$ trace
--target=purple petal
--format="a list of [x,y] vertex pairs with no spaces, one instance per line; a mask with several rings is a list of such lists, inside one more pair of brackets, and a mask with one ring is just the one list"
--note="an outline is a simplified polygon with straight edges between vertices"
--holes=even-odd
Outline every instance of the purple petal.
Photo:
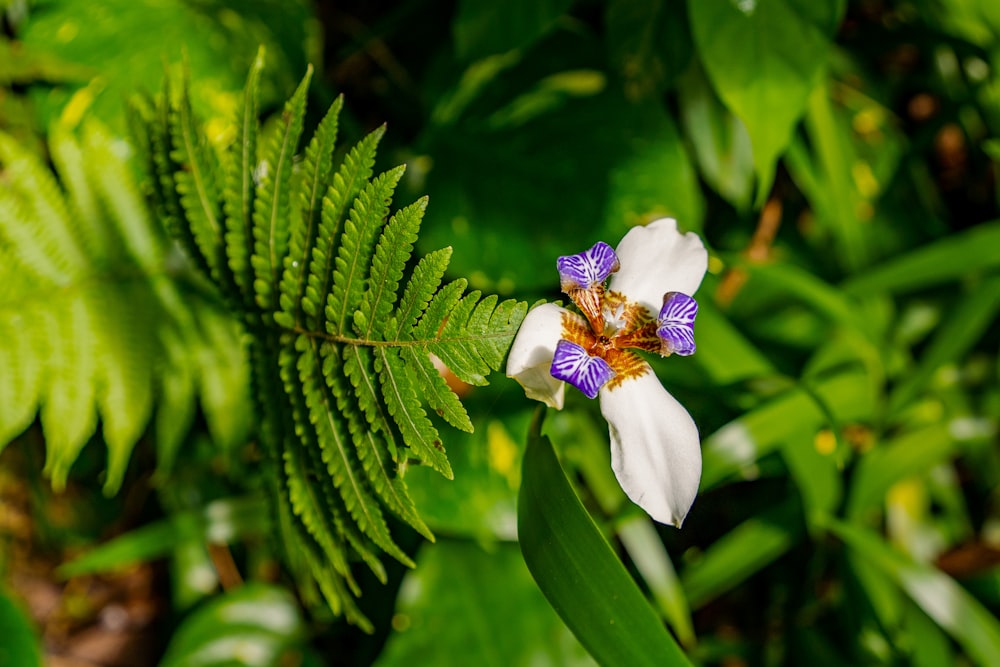
[[664,297],[663,304],[657,320],[657,335],[661,340],[661,354],[675,354],[686,356],[693,354],[696,348],[694,337],[694,323],[698,309],[698,304],[694,298],[679,292],[668,292]]
[[563,339],[557,343],[551,367],[551,375],[576,387],[588,397],[592,399],[596,397],[599,391],[616,373],[605,360],[599,357],[590,356],[584,348],[570,341]]
[[564,292],[574,289],[587,289],[597,284],[602,284],[610,274],[616,272],[619,267],[618,259],[613,249],[607,244],[603,242],[598,242],[590,249],[578,254],[566,256],[562,256],[557,259],[557,266],[560,276],[561,287]]

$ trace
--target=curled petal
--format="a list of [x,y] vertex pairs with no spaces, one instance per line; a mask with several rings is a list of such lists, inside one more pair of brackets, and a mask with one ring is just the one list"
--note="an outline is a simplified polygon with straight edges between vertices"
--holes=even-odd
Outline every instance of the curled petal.
[[601,411],[609,424],[613,470],[626,495],[657,521],[680,527],[696,496],[701,476],[701,456],[699,436],[696,425],[688,413],[663,387],[651,369],[639,377],[627,380],[613,389],[604,388],[600,392]]
[[597,285],[602,285],[608,276],[619,269],[619,261],[614,251],[607,243],[598,242],[588,250],[574,255],[562,256],[557,259],[557,267],[560,276],[561,288],[565,293],[577,289],[589,289]]
[[611,277],[609,288],[646,307],[651,316],[659,311],[663,296],[666,292],[679,292],[690,295],[695,293],[707,269],[707,252],[700,238],[694,233],[681,234],[674,219],[665,218],[650,223],[645,226],[632,228],[623,238],[616,250],[622,269]]
[[589,355],[583,347],[568,340],[560,340],[557,344],[551,367],[551,373],[553,377],[571,384],[591,399],[596,398],[601,388],[617,374],[603,358]]
[[657,335],[661,343],[660,353],[665,356],[671,354],[677,354],[681,356],[688,356],[694,353],[696,349],[694,337],[694,323],[698,310],[698,305],[695,299],[680,292],[669,292],[664,295],[663,304],[657,319]]
[[510,349],[506,370],[506,375],[516,380],[524,389],[528,397],[543,402],[556,409],[562,409],[566,384],[551,375],[551,367],[556,347],[562,337],[564,318],[581,318],[554,304],[546,303],[533,308],[524,319]]

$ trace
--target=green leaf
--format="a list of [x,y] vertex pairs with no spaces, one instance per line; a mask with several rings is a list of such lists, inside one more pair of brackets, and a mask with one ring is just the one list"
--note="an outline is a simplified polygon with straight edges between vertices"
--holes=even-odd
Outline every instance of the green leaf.
[[298,664],[307,650],[305,625],[294,597],[280,587],[263,584],[246,584],[240,588],[212,600],[185,619],[174,633],[160,667],[220,667],[239,664],[248,667],[271,667],[278,664]]
[[326,329],[332,334],[341,335],[350,330],[351,316],[361,304],[366,280],[378,236],[388,214],[392,195],[406,167],[400,166],[378,176],[363,189],[354,204],[340,240],[331,289],[326,308]]
[[723,102],[742,120],[750,136],[758,181],[756,202],[759,206],[769,196],[777,159],[788,145],[795,127],[805,110],[808,98],[823,69],[831,40],[844,9],[844,1],[814,3],[808,0],[762,0],[738,3],[730,0],[693,0],[687,3],[694,40],[708,76]]
[[781,556],[802,539],[804,533],[794,501],[786,501],[731,529],[710,547],[699,560],[688,566],[681,576],[681,582],[689,603],[695,607],[699,607],[721,594],[729,590]]
[[360,309],[355,312],[355,331],[364,339],[383,340],[387,323],[398,299],[397,290],[418,235],[420,223],[427,205],[428,199],[424,198],[397,212],[387,223],[380,238],[371,263],[371,274],[369,278],[369,285],[364,294]]
[[691,59],[693,51],[684,2],[680,0],[613,0],[607,4],[605,20],[609,53],[612,61],[624,80],[626,97],[635,100],[661,93],[684,71]]
[[690,67],[678,83],[680,115],[685,137],[690,139],[699,169],[706,182],[739,211],[747,212],[753,199],[754,173],[753,152],[750,138],[742,121],[722,104],[700,67]]
[[894,484],[909,477],[926,473],[934,466],[957,454],[957,445],[946,423],[937,423],[932,425],[907,432],[880,444],[863,455],[860,459],[853,477],[847,507],[847,516],[855,521],[868,519],[867,515],[871,510],[876,509],[884,502],[885,495]]
[[276,316],[276,321],[283,326],[291,328],[299,324],[301,318],[302,300],[307,286],[312,252],[317,243],[317,237],[322,221],[323,197],[330,183],[334,149],[339,127],[339,114],[343,104],[343,97],[339,96],[335,101],[320,124],[306,150],[303,183],[300,188],[299,205],[302,217],[302,224],[296,226],[290,241],[289,253],[285,258],[284,272],[282,277],[280,302],[281,310]]
[[307,315],[306,326],[311,330],[320,329],[321,315],[327,304],[337,253],[339,235],[349,208],[370,178],[378,144],[385,131],[383,125],[368,135],[348,153],[336,174],[323,202],[320,225],[310,261],[308,281],[302,306]]
[[594,664],[583,648],[573,638],[535,586],[514,544],[498,544],[487,551],[473,543],[452,540],[422,547],[416,569],[408,573],[401,586],[394,613],[397,623],[375,665],[379,667],[404,667],[433,664],[437,667],[464,667],[471,664],[492,667],[537,664],[583,667]]
[[935,331],[930,343],[923,352],[916,368],[901,380],[889,397],[889,414],[895,414],[915,398],[937,370],[947,364],[958,362],[981,338],[989,327],[995,323],[997,313],[1000,308],[1000,277],[993,276],[973,289],[971,293],[962,298],[946,316],[945,322]]
[[752,465],[762,457],[774,451],[798,434],[809,432],[814,433],[829,423],[827,409],[840,423],[870,419],[874,409],[871,386],[865,373],[849,372],[816,383],[815,394],[823,402],[822,406],[807,392],[797,388],[783,394],[752,410],[721,428],[703,441],[703,458],[702,491],[712,488],[736,473],[750,474]]
[[449,479],[453,479],[453,474],[437,429],[431,423],[421,405],[415,389],[402,361],[395,351],[378,348],[375,351],[375,367],[380,376],[383,397],[395,422],[399,427],[405,443],[416,457]]
[[[222,223],[220,219],[220,194],[216,181],[218,171],[217,158],[205,139],[198,132],[188,93],[189,86],[185,78],[177,103],[171,103],[169,114],[170,159],[178,166],[173,176],[173,185],[179,198],[179,204],[188,223],[186,237],[193,239],[196,264],[202,257],[215,279],[221,279],[222,237]],[[165,90],[165,95],[169,95],[169,90]]]
[[830,532],[845,542],[849,549],[870,563],[903,590],[931,619],[945,630],[978,664],[989,665],[1000,663],[1000,625],[995,616],[952,579],[935,568],[911,560],[888,545],[877,535],[863,528],[829,518],[826,525]]
[[37,635],[25,614],[4,591],[0,588],[0,636],[4,637],[3,645],[0,649],[0,667],[42,667],[41,651]]
[[452,26],[456,49],[459,57],[464,60],[473,60],[527,46],[552,29],[558,18],[572,5],[572,0],[483,0],[460,0],[457,13]]
[[303,126],[307,93],[313,70],[310,66],[298,88],[286,104],[283,112],[281,125],[263,159],[266,169],[253,204],[253,254],[250,259],[255,275],[254,290],[258,307],[271,312],[278,304],[278,286],[288,248],[290,229],[290,207],[293,167],[293,161]]
[[956,280],[972,273],[989,271],[1000,265],[1000,256],[992,250],[1000,245],[1000,221],[992,221],[943,238],[898,257],[888,259],[869,271],[853,276],[842,285],[843,291],[856,295],[885,291],[900,294]]
[[[224,195],[226,255],[237,286],[245,296],[253,290],[254,274],[250,261],[254,246],[253,227],[253,215],[255,200],[254,172],[257,166],[257,149],[260,77],[264,66],[264,50],[261,46],[250,68],[236,120],[236,148],[226,166]],[[252,301],[244,303],[250,305]]]
[[607,665],[690,665],[689,661],[665,628],[576,496],[557,459],[548,438],[540,435],[542,407],[530,429],[522,473],[522,483],[518,505],[518,534],[524,559],[539,587],[570,629],[598,662]]

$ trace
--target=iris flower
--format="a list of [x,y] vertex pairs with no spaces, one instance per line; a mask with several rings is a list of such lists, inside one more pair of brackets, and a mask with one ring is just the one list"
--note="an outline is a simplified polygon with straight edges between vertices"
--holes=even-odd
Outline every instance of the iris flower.
[[686,409],[666,391],[647,362],[632,350],[643,350],[665,356],[694,354],[693,326],[698,306],[693,297],[707,269],[707,251],[696,233],[680,234],[674,219],[663,219],[629,230],[615,250],[602,241],[580,254],[560,257],[557,262],[562,291],[578,306],[579,314],[548,302],[532,309],[525,318],[511,347],[506,372],[523,386],[527,396],[561,410],[567,383],[592,399],[598,396],[601,410],[609,425],[613,471],[627,496],[657,521],[680,527],[696,496],[701,474],[701,456],[698,429]]

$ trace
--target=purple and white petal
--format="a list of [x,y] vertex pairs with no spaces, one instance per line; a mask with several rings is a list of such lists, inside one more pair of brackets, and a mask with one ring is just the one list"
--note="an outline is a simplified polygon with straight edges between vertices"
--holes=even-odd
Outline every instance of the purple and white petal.
[[645,226],[632,228],[623,238],[616,250],[622,269],[610,278],[609,289],[621,293],[629,299],[646,307],[651,316],[659,311],[663,295],[668,292],[695,293],[707,269],[708,254],[700,238],[694,233],[681,234],[674,219],[665,218],[650,223]]
[[617,374],[603,358],[591,356],[582,346],[567,340],[560,340],[557,345],[551,367],[552,376],[576,387],[590,399],[596,398],[601,388]]
[[561,409],[564,401],[565,383],[553,377],[550,370],[557,344],[562,339],[564,316],[580,320],[582,326],[587,326],[580,317],[554,304],[546,303],[533,308],[525,317],[511,346],[506,367],[506,375],[516,380],[523,387],[528,398],[543,402],[556,409]]
[[694,353],[696,349],[694,337],[694,324],[698,309],[698,305],[695,299],[685,294],[678,292],[669,292],[664,295],[663,302],[657,321],[657,328],[656,332],[661,341],[661,354],[665,356],[669,354],[677,354],[681,356],[688,356]]
[[607,243],[597,242],[593,247],[581,253],[567,256],[562,256],[557,259],[557,268],[559,272],[562,292],[568,292],[575,289],[589,289],[596,285],[603,285],[607,277],[619,269],[619,261],[613,249]]
[[605,388],[600,391],[601,410],[609,425],[613,471],[627,496],[657,521],[680,528],[696,496],[701,477],[701,454],[698,430],[690,415],[662,386],[651,370],[636,378],[627,380],[612,389]]

